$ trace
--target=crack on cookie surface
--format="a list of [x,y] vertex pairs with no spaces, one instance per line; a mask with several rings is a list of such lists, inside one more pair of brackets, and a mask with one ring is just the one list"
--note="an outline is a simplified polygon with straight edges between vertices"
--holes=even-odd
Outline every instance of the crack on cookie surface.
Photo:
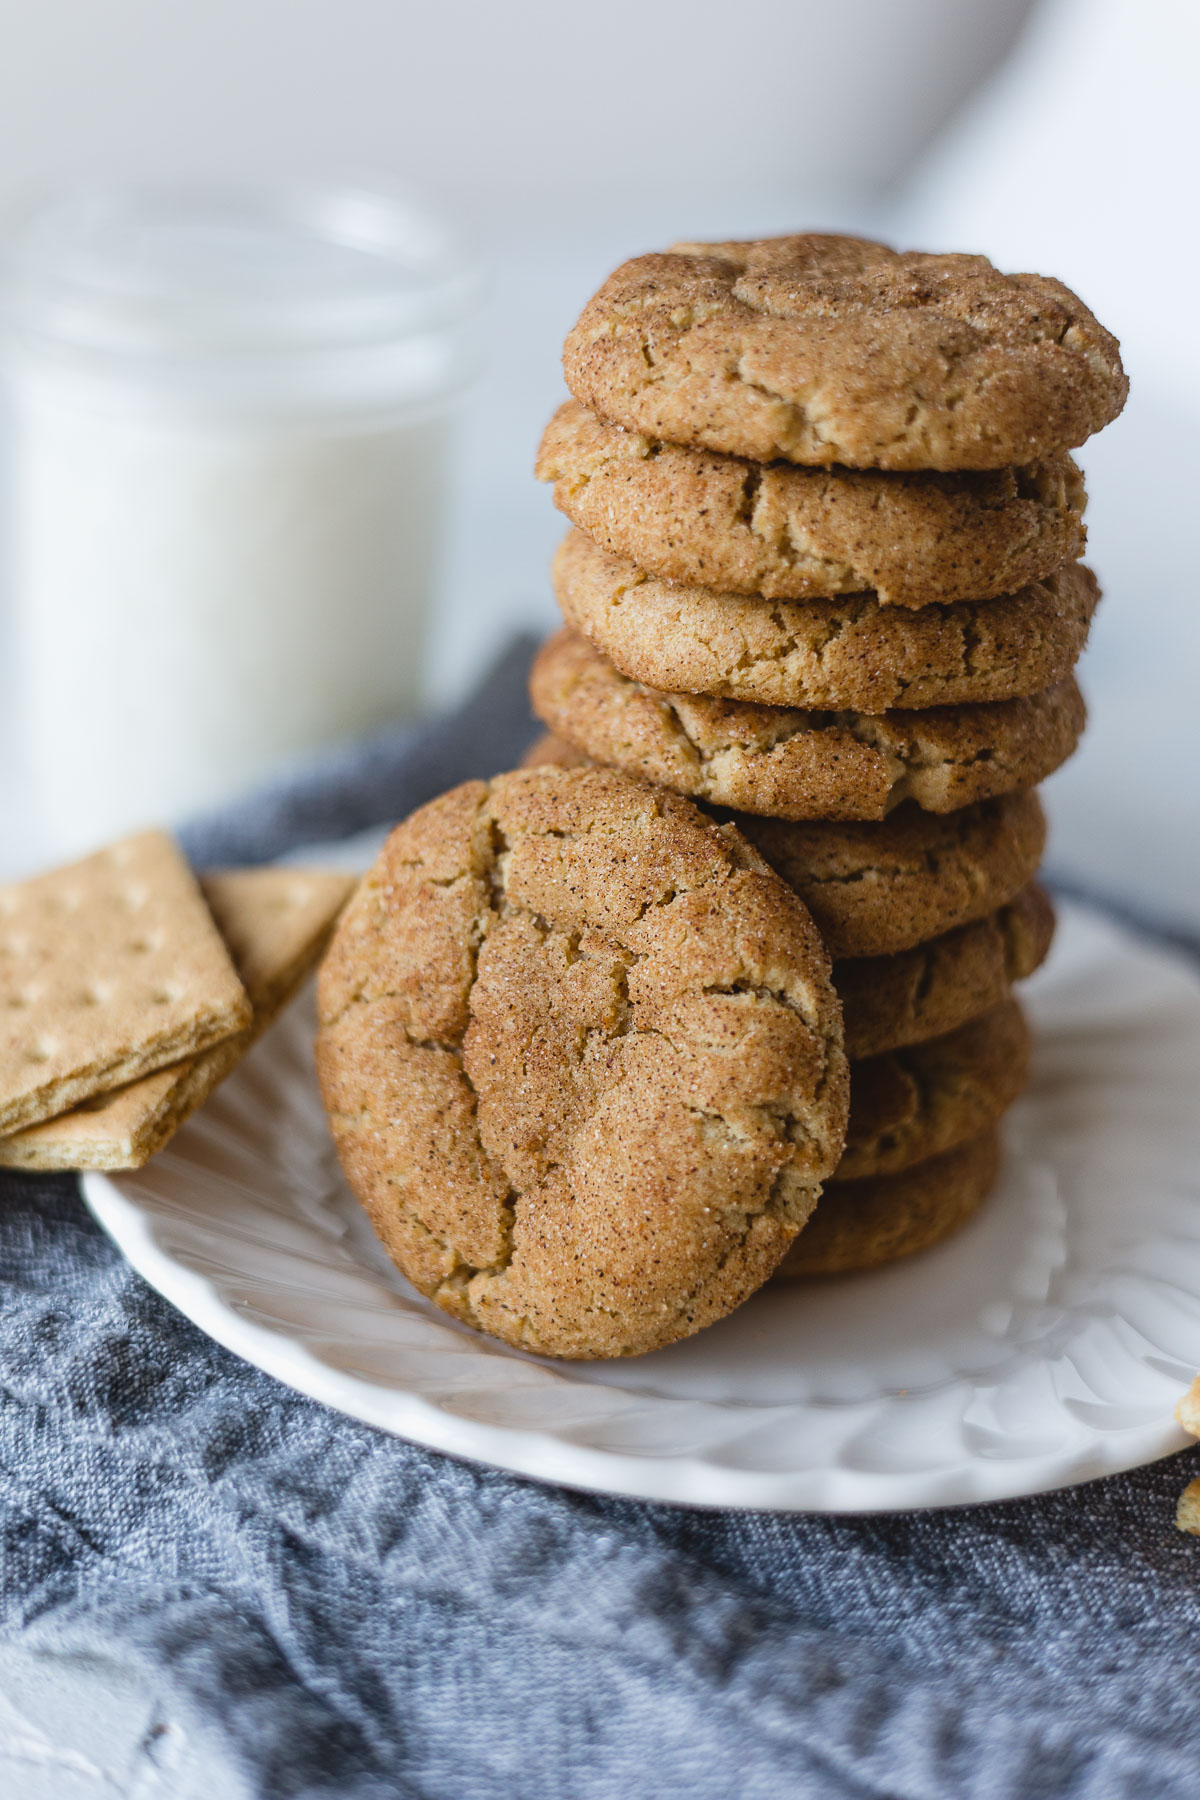
[[571,775],[514,776],[450,794],[400,827],[354,902],[322,973],[319,1059],[326,1102],[348,1175],[407,1275],[456,1317],[532,1349],[582,1356],[634,1353],[719,1317],[765,1278],[797,1227],[800,1193],[815,1193],[839,1153],[846,1076],[827,958],[811,923],[752,850],[679,799],[600,770]]
[[767,466],[665,442],[606,423],[573,400],[562,405],[545,430],[537,461],[538,478],[554,483],[555,505],[608,552],[663,578],[750,596],[799,599],[870,591],[886,604],[918,608],[937,602],[977,601],[1014,592],[1078,557],[1087,541],[1081,515],[1086,498],[1079,471],[1067,456],[1028,468],[951,474],[808,469],[777,462]]
[[[877,970],[892,966],[896,956],[992,914],[1003,922],[1007,976],[1012,981],[1032,972],[1045,954],[1053,932],[1053,909],[1039,889],[1028,888],[1045,849],[1045,818],[1035,791],[1019,791],[944,814],[927,813],[908,801],[882,821],[788,821],[713,808],[715,817],[735,827],[808,905],[842,975],[863,959]],[[547,736],[530,748],[526,767],[587,767],[587,759],[562,740]]]
[[[1119,413],[1128,390],[1116,342],[1069,289],[1045,276],[1002,275],[982,258],[893,252],[883,245],[810,234],[723,247],[720,257],[696,246],[634,258],[613,273],[585,308],[565,344],[564,369],[574,396],[608,420],[667,439],[758,459],[897,469],[985,469],[1027,463],[1080,443]],[[850,251],[869,260],[854,277],[845,272]],[[641,346],[653,346],[654,369],[648,371]]]
[[566,621],[626,676],[664,692],[683,691],[776,707],[865,712],[991,702],[1037,693],[1065,678],[1082,652],[1100,594],[1093,574],[1072,563],[1016,592],[984,601],[934,602],[917,610],[883,605],[871,594],[802,601],[739,595],[654,578],[628,561],[602,550],[580,531],[571,532],[553,561],[555,590]]
[[623,767],[717,805],[789,819],[881,820],[909,799],[929,812],[948,813],[980,800],[1036,784],[1066,759],[1078,740],[1086,715],[1073,677],[1041,693],[1003,702],[867,714],[842,710],[785,708],[653,689],[622,674],[577,634],[564,630],[550,639],[536,658],[530,687],[535,711],[554,732],[594,761]]

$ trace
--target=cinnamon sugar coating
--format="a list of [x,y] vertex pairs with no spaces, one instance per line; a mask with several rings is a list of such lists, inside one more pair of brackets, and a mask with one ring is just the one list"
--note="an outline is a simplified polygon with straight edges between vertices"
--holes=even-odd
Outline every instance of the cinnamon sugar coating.
[[417,812],[394,831],[344,917],[320,973],[318,1067],[326,1109],[346,1174],[399,1268],[425,1294],[460,1320],[526,1349],[575,1359],[637,1354],[690,1334],[735,1308],[768,1277],[807,1216],[841,1151],[847,1108],[847,1069],[826,951],[802,903],[730,826],[719,827],[688,802],[610,770],[530,771],[463,785]]

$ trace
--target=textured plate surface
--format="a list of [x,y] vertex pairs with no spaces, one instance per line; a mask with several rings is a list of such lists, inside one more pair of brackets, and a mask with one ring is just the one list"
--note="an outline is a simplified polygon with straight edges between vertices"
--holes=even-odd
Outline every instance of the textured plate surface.
[[924,1507],[1021,1496],[1148,1462],[1189,1442],[1172,1420],[1173,1405],[1200,1363],[1200,981],[1187,963],[1080,908],[1068,907],[1050,963],[1026,989],[1037,1033],[1032,1089],[1008,1119],[1006,1166],[996,1193],[948,1244],[891,1270],[819,1284],[773,1284],[732,1317],[687,1342],[630,1362],[558,1365],[518,1353],[455,1325],[417,1296],[393,1269],[341,1179],[323,1121],[311,1065],[311,1014],[297,1006],[158,1159],[135,1175],[84,1179],[91,1210],[146,1279],[214,1338],[288,1384],[355,1417],[432,1447],[553,1482],[684,1504],[846,1512]]

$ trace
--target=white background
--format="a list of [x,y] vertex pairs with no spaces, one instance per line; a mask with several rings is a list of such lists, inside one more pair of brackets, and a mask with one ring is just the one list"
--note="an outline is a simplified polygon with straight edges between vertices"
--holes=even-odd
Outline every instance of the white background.
[[41,186],[80,179],[378,174],[416,183],[467,224],[481,244],[490,281],[489,370],[470,415],[448,543],[442,628],[433,639],[430,700],[445,699],[475,674],[517,618],[552,622],[546,566],[561,525],[529,472],[541,426],[561,395],[559,346],[581,304],[612,263],[675,238],[785,229],[797,221],[862,223],[1016,34],[1030,0],[747,0],[607,0],[602,9],[559,0],[212,0],[0,0],[0,210]]
[[476,228],[490,276],[489,371],[473,397],[458,462],[430,666],[432,704],[461,691],[516,623],[552,624],[546,565],[561,525],[529,471],[540,427],[561,393],[558,347],[580,304],[616,260],[673,239],[831,224],[873,229],[910,244],[987,250],[1002,266],[1040,268],[1067,278],[1122,337],[1135,391],[1124,418],[1083,452],[1092,492],[1090,553],[1108,592],[1083,671],[1094,713],[1086,748],[1051,786],[1057,867],[1175,919],[1200,925],[1200,734],[1195,697],[1200,661],[1191,523],[1200,419],[1200,335],[1193,322],[1200,272],[1194,217],[1200,13],[1193,0],[1041,0],[920,0],[750,0],[611,0],[601,9],[556,1],[212,0],[0,0],[0,209],[40,183],[92,177],[364,173],[415,180]]
[[585,205],[593,194],[674,184],[682,190],[757,178],[765,172],[803,187],[873,182],[908,161],[1011,38],[1029,0],[744,0],[606,0],[602,7],[550,0],[204,0],[2,0],[0,10],[0,187],[11,191],[35,179],[92,175],[291,174],[362,163],[423,179],[474,212],[561,196]]

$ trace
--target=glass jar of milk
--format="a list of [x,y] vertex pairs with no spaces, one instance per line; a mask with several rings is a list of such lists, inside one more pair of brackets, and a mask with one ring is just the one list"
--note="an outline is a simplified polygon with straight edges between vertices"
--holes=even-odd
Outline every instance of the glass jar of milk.
[[31,822],[43,848],[74,853],[143,823],[177,819],[231,796],[296,757],[410,711],[418,701],[423,628],[430,601],[451,418],[473,365],[477,272],[459,244],[440,223],[385,190],[175,188],[78,191],[31,210],[10,239],[3,294],[8,437],[4,596],[14,747]]

